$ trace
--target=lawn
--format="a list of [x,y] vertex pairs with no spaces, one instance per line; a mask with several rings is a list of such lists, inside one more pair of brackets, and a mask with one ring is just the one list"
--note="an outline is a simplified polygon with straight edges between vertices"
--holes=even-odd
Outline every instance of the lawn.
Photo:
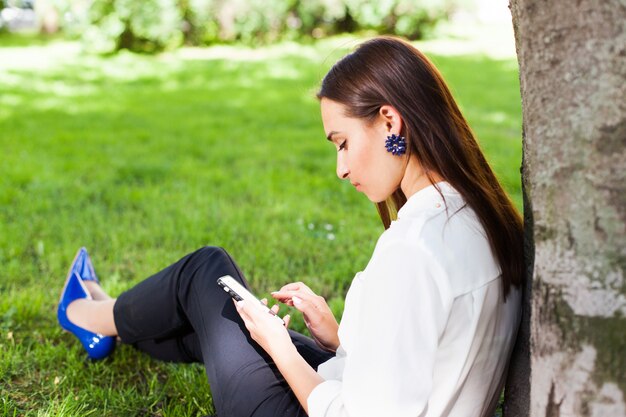
[[[341,314],[344,295],[355,273],[365,267],[382,227],[372,203],[335,175],[335,149],[325,140],[314,91],[327,68],[345,51],[344,40],[328,40],[302,45],[289,43],[251,50],[240,47],[217,47],[205,50],[186,50],[154,57],[124,53],[107,58],[80,54],[75,44],[60,41],[31,44],[0,39],[0,266],[0,415],[65,416],[196,416],[213,412],[210,391],[202,366],[164,364],[154,361],[126,346],[120,346],[112,357],[97,363],[88,362],[74,337],[61,331],[56,322],[55,307],[69,264],[80,245],[89,248],[104,288],[114,296],[198,247],[209,244],[225,247],[235,258],[258,294],[267,294],[287,281],[302,280],[328,299],[337,316]],[[451,87],[496,172],[518,206],[522,207],[519,174],[521,155],[521,115],[517,69],[515,59],[493,59],[479,54],[450,56],[430,54]],[[304,329],[302,319],[296,315],[293,328]]]

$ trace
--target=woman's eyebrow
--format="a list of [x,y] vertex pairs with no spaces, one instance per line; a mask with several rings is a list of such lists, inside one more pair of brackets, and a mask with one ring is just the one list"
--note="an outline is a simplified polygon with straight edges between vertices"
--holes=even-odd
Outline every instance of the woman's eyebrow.
[[330,132],[329,132],[327,136],[327,140],[332,142],[333,140],[332,136],[338,133],[341,133],[336,131],[332,131]]

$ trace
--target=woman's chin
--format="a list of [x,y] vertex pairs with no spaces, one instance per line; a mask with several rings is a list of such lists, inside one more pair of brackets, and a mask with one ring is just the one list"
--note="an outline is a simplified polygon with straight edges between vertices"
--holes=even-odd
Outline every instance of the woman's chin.
[[370,201],[375,204],[383,202],[388,198],[388,196],[372,195],[365,192],[363,192]]
[[370,193],[366,191],[360,190],[371,202],[376,204],[385,202],[388,199],[394,194],[392,193],[375,193],[377,194]]

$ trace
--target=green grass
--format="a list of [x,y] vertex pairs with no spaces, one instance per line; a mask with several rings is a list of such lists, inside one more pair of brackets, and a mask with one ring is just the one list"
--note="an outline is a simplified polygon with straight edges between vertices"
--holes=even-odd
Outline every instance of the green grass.
[[[210,392],[202,366],[160,364],[124,345],[103,362],[89,363],[73,336],[63,333],[56,323],[55,308],[66,270],[78,247],[84,244],[90,251],[105,289],[114,296],[201,245],[223,245],[238,262],[257,293],[266,294],[287,281],[304,280],[329,300],[337,315],[342,312],[344,295],[355,272],[365,267],[381,229],[373,204],[335,176],[335,151],[324,138],[314,91],[325,71],[342,52],[331,40],[305,46],[289,44],[255,50],[253,57],[238,47],[214,49],[208,56],[190,57],[183,53],[153,57],[123,53],[109,58],[78,55],[71,44],[39,41],[33,46],[0,40],[0,281],[0,416],[132,415],[191,416],[212,413]],[[520,208],[521,115],[516,62],[477,56],[432,56],[451,86],[499,177]],[[301,318],[295,316],[294,328],[304,329]]]

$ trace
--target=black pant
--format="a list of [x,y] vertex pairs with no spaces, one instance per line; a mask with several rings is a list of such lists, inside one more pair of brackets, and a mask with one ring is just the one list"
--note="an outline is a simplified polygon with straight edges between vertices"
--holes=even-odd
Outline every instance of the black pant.
[[[224,275],[231,275],[247,287],[247,283],[240,270],[224,249],[215,247],[204,247],[187,256],[120,295],[114,306],[114,319],[119,335],[123,342],[128,343],[158,359],[177,362],[204,362],[216,410],[220,417],[277,416],[286,417],[306,415],[295,396],[267,353],[251,339],[229,296],[217,285],[216,279]],[[291,339],[300,353],[311,366],[315,368],[333,356],[318,347],[313,340],[290,330]]]

